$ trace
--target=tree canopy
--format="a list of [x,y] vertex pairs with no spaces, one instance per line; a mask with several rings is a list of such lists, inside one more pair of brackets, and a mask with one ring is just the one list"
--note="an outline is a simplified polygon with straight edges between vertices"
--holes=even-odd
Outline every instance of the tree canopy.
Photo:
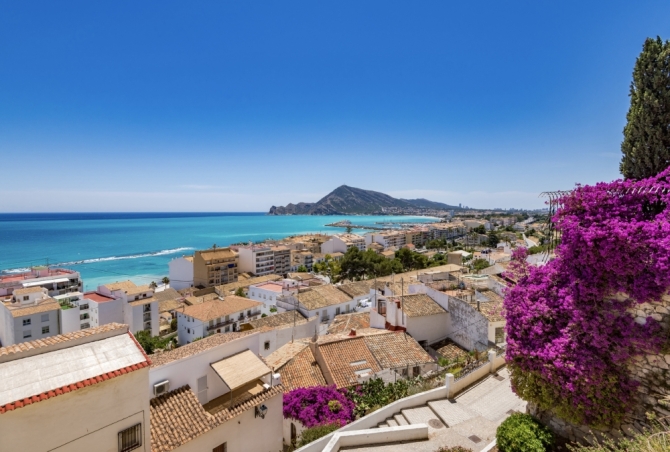
[[625,178],[638,180],[654,176],[670,166],[670,41],[663,42],[659,36],[655,39],[647,38],[643,46],[643,50],[636,61],[630,88],[630,106],[627,116],[627,123],[623,130],[624,138],[620,148],[623,154],[619,169]]

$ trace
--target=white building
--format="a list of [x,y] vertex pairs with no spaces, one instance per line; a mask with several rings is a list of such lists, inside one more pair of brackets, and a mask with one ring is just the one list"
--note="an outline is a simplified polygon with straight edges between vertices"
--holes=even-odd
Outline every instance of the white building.
[[410,286],[410,294],[399,296],[379,296],[370,312],[370,325],[374,328],[387,329],[393,331],[405,331],[421,344],[429,345],[447,337],[451,328],[451,322],[448,310],[448,297],[432,289],[430,295],[426,293],[424,285]]
[[[130,281],[123,281],[99,286],[97,292],[103,296],[120,300],[123,311],[123,322],[129,326],[131,332],[135,334],[139,331],[148,331],[153,336],[159,336],[160,321],[158,309],[158,301],[152,297],[154,292],[148,285],[137,286]],[[114,309],[110,307],[110,312]]]
[[148,385],[144,388],[152,393],[151,411],[152,452],[195,452],[210,451],[217,452],[238,451],[261,452],[282,450],[282,388],[279,374],[273,374],[271,369],[258,357],[261,342],[260,333],[239,333],[217,334],[167,352],[153,355]]
[[296,310],[281,313],[253,320],[248,323],[241,325],[240,330],[247,331],[260,330],[260,349],[259,354],[264,357],[269,355],[286,344],[295,340],[313,337],[319,326],[319,318],[315,316],[307,320]]
[[337,234],[333,236],[328,240],[321,244],[321,253],[323,254],[346,253],[347,249],[354,247],[358,248],[361,252],[366,250],[365,241],[365,237],[356,234],[346,233],[344,234]]
[[283,294],[283,292],[291,285],[284,282],[267,281],[259,284],[249,286],[247,293],[249,299],[263,303],[262,313],[269,314],[277,310],[277,301]]
[[60,334],[60,303],[48,296],[48,290],[39,286],[13,290],[13,295],[9,301],[0,304],[0,345],[4,347],[45,338]]
[[321,285],[312,287],[300,288],[297,292],[283,295],[277,303],[278,307],[288,310],[298,309],[306,318],[311,318],[317,316],[322,324],[318,334],[325,334],[328,326],[335,316],[341,314],[348,313],[356,310],[357,302],[343,292],[331,285]]
[[28,346],[11,346],[0,349],[0,435],[3,451],[49,451],[68,452],[91,451],[116,452],[120,450],[151,452],[149,393],[146,388],[149,384],[149,360],[135,340],[128,333],[127,326],[114,324],[59,336],[57,340],[35,341]]
[[[275,273],[275,267],[274,252],[270,246],[254,245],[249,246],[241,246],[237,248],[239,261],[238,267],[240,273],[245,272],[249,272],[256,276],[262,276]],[[288,252],[289,260],[290,262],[290,252]]]
[[263,303],[246,298],[230,295],[223,300],[215,299],[207,301],[194,305],[185,307],[181,312],[177,312],[178,338],[180,345],[185,345],[213,334],[239,331],[240,325],[260,317]]
[[378,232],[372,232],[365,235],[366,244],[370,245],[373,243],[377,243],[384,247],[385,250],[392,248],[397,249],[407,244],[407,233],[400,231],[382,231]]
[[35,287],[45,287],[48,291],[48,295],[52,297],[70,292],[82,291],[83,283],[78,272],[67,269],[43,267],[36,267],[27,272],[12,274],[0,275],[0,298],[5,298],[11,296],[14,290]]
[[194,287],[194,277],[193,256],[184,256],[171,260],[168,265],[169,271],[170,287],[176,290],[180,290],[185,288]]

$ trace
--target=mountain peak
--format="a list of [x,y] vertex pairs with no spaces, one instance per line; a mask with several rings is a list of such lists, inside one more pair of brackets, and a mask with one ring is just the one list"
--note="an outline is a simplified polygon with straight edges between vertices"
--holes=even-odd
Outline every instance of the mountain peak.
[[272,206],[269,212],[270,215],[319,215],[382,214],[387,208],[408,209],[425,209],[446,210],[459,208],[423,199],[413,200],[397,199],[383,193],[342,185],[315,203],[301,203],[278,207]]

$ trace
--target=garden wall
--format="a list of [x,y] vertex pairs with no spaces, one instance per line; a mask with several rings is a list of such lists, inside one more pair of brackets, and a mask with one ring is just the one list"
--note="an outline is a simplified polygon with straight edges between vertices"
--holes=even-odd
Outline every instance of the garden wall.
[[[663,333],[666,337],[666,344],[660,354],[646,354],[638,356],[630,367],[631,377],[640,382],[636,406],[626,414],[622,423],[611,428],[603,429],[590,428],[584,425],[574,425],[561,419],[549,410],[541,410],[535,404],[528,403],[528,412],[535,416],[557,433],[571,440],[584,443],[591,442],[594,436],[617,439],[626,436],[630,437],[651,426],[650,418],[662,419],[670,423],[670,405],[663,405],[662,400],[670,398],[670,341],[667,340],[670,335],[670,295],[665,295],[660,302],[652,303],[646,303],[638,305],[635,311],[629,311],[635,318],[637,322],[643,324],[649,316],[659,322],[663,329]],[[618,299],[625,299],[623,295],[619,295]]]

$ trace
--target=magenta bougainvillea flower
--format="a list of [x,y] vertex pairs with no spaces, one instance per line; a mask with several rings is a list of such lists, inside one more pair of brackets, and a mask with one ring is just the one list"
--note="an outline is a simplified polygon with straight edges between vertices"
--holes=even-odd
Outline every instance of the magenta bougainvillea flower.
[[542,267],[529,267],[525,262],[525,251],[515,251],[509,276],[518,282],[506,292],[504,304],[508,338],[506,357],[512,372],[512,386],[519,395],[545,409],[552,409],[560,416],[573,422],[594,425],[615,425],[634,402],[638,382],[634,380],[628,368],[635,356],[648,352],[657,352],[666,340],[657,322],[650,317],[643,322],[636,322],[634,313],[638,304],[660,299],[670,287],[670,168],[655,177],[639,181],[617,181],[589,186],[579,186],[564,198],[553,220],[562,237],[554,259]]
[[308,428],[320,425],[338,423],[342,426],[353,421],[355,404],[346,396],[346,389],[339,390],[334,386],[319,386],[315,387],[295,389],[283,395],[283,417],[294,419],[299,421]]

